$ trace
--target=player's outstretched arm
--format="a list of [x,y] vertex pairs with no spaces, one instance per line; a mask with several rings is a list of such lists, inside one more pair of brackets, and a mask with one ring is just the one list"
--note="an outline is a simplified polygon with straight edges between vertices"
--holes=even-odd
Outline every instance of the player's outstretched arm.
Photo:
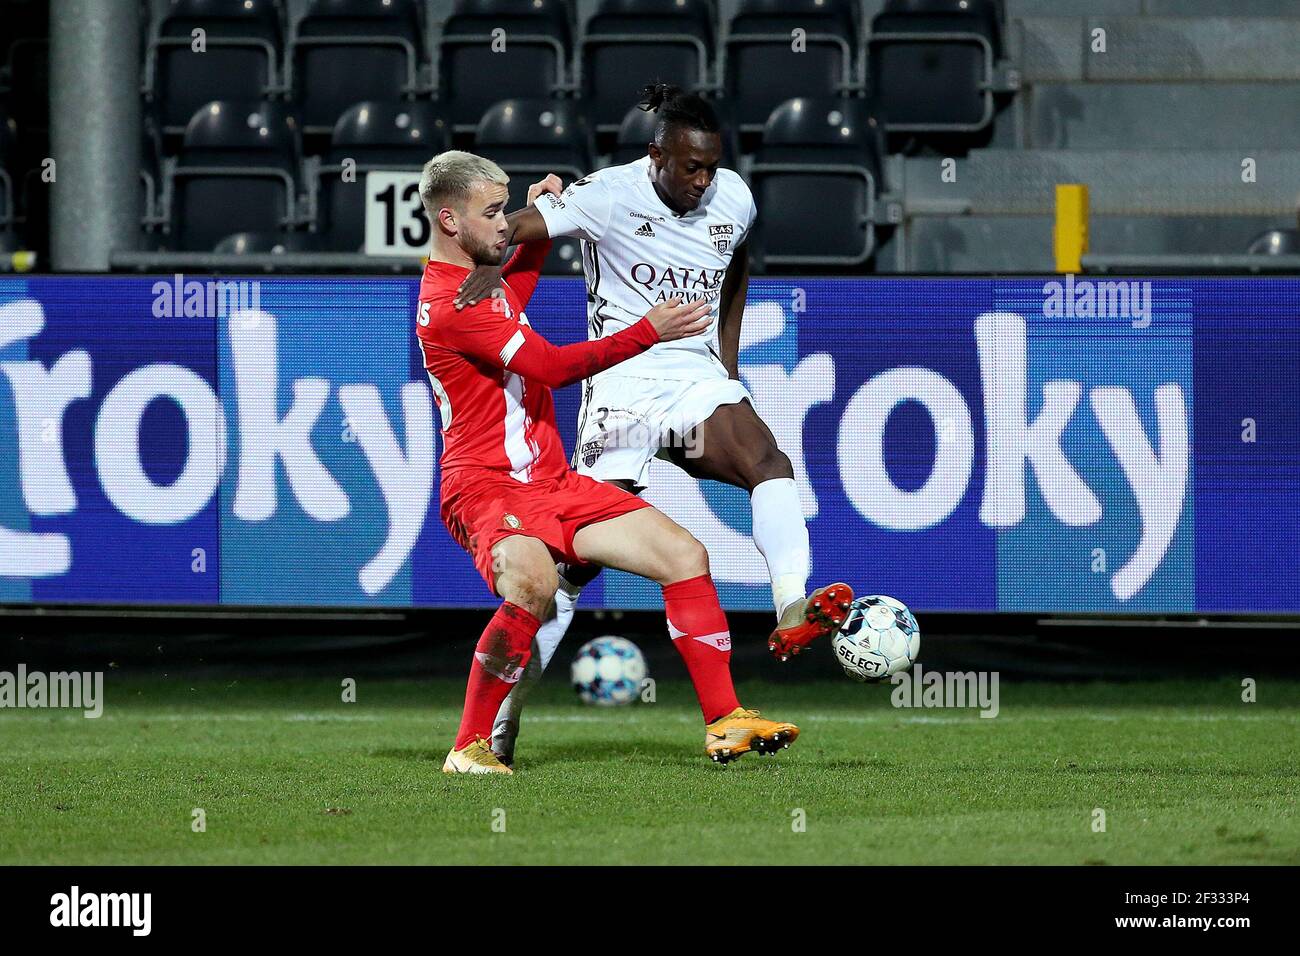
[[747,244],[736,249],[724,276],[720,297],[719,337],[720,357],[732,380],[739,380],[738,361],[742,321],[746,301],[749,272],[749,257]]
[[685,306],[675,297],[655,307],[635,324],[608,337],[556,347],[530,328],[520,327],[517,349],[505,366],[530,381],[536,381],[553,388],[560,388],[588,378],[644,351],[660,341],[669,341],[703,333],[710,326],[709,307],[705,301]]
[[456,314],[454,321],[438,324],[439,344],[493,367],[516,373],[527,379],[556,389],[584,379],[645,351],[657,343],[700,334],[709,328],[709,310],[707,304],[682,305],[679,299],[671,299],[652,309],[638,322],[608,337],[556,347],[530,327],[508,318],[486,301]]

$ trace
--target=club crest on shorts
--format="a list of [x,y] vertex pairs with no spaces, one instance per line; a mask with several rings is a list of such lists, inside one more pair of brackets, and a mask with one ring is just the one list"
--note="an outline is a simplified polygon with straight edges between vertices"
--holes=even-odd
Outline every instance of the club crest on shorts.
[[579,451],[579,456],[584,465],[587,467],[593,466],[603,452],[605,442],[603,437],[586,442],[582,445]]
[[732,224],[725,224],[721,225],[710,225],[709,230],[710,238],[719,253],[726,253],[729,249],[731,244],[734,228]]
[[515,515],[507,513],[503,518],[503,523],[508,527],[512,529],[518,530],[522,528],[522,522]]

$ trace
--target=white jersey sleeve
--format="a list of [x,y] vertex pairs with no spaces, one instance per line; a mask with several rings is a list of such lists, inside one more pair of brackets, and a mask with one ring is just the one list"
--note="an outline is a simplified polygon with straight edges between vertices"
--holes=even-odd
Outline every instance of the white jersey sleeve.
[[736,178],[743,189],[748,202],[748,210],[741,234],[734,245],[738,247],[748,240],[752,232],[757,216],[757,207],[748,184],[738,176]]
[[570,184],[559,197],[545,192],[534,204],[545,221],[550,238],[569,237],[579,238],[592,242],[599,242],[606,233],[611,216],[613,203],[609,186],[598,176],[586,176]]

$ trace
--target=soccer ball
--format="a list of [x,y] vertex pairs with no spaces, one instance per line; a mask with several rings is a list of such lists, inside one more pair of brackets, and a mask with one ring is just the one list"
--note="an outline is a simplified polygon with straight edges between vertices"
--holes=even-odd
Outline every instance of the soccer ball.
[[848,676],[860,682],[877,682],[908,669],[916,659],[920,645],[919,627],[911,611],[901,602],[885,595],[871,595],[858,598],[852,604],[843,624],[831,642],[837,659]]
[[636,645],[624,638],[615,636],[600,636],[586,643],[578,651],[571,665],[571,681],[578,695],[585,703],[603,706],[626,705],[638,697],[647,673],[647,666],[642,653]]

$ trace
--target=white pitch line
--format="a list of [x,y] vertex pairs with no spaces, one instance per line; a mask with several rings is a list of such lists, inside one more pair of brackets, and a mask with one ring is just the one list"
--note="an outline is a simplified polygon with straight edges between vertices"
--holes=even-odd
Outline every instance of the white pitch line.
[[[130,721],[144,723],[229,722],[262,723],[276,722],[297,723],[333,723],[432,722],[432,714],[417,712],[359,713],[300,712],[283,714],[262,712],[148,712],[112,713],[107,711],[94,722]],[[920,707],[887,712],[864,714],[795,713],[790,715],[800,722],[865,724],[888,723],[921,724],[982,724],[994,722],[1031,723],[1057,723],[1076,721],[1115,723],[1124,718],[1115,714],[1068,713],[1054,714],[1016,714],[1005,707],[996,718],[980,718],[978,708],[966,708],[959,714],[907,713]],[[681,723],[699,723],[699,718],[681,714],[660,714],[645,706],[632,711],[609,711],[587,714],[563,714],[529,713],[527,723],[592,724],[623,721],[669,721]],[[1300,723],[1300,713],[1248,714],[1153,714],[1141,712],[1132,715],[1146,721],[1172,723]],[[31,711],[50,720],[86,720],[80,711],[46,711]],[[0,724],[3,718],[14,711],[0,711]]]

